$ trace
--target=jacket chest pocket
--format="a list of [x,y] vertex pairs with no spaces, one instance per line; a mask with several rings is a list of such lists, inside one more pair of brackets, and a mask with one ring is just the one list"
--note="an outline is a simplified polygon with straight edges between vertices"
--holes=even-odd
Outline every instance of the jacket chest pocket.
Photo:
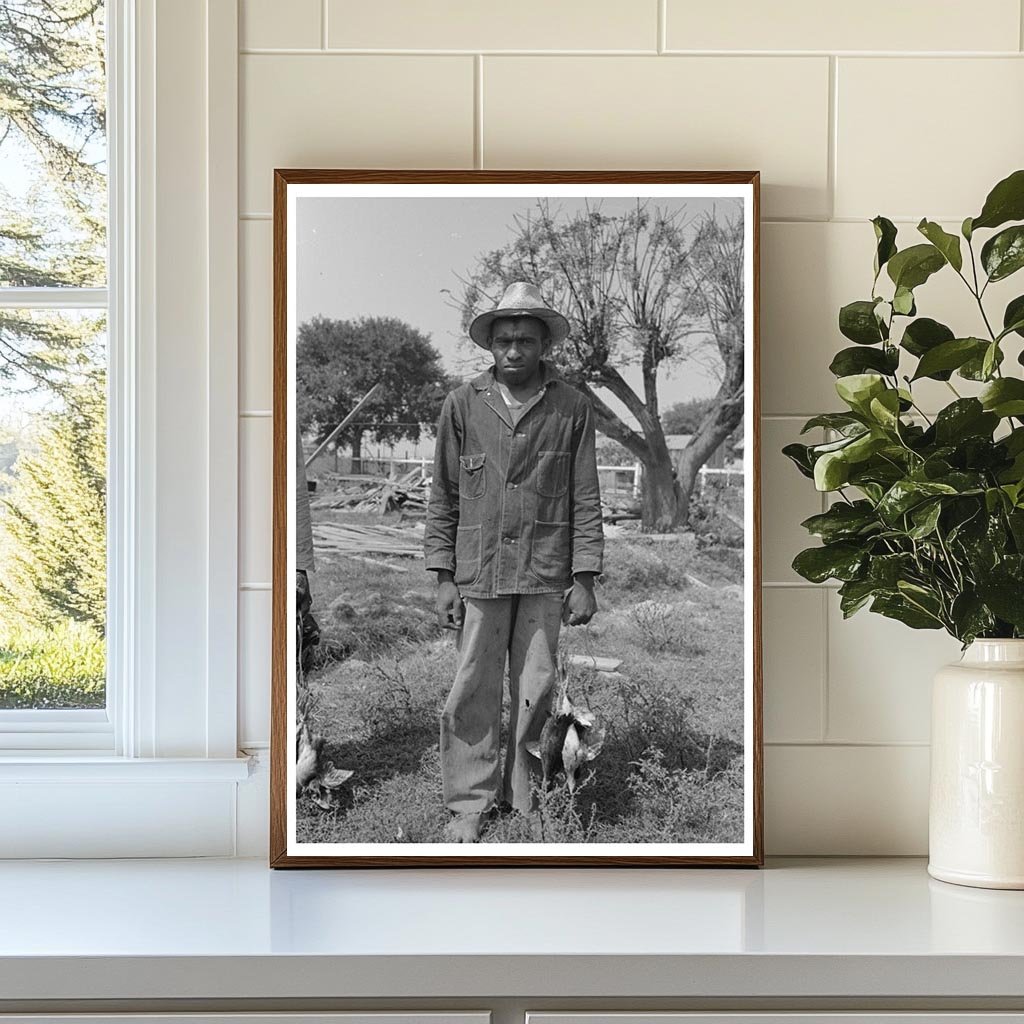
[[563,496],[568,489],[570,468],[570,452],[545,450],[538,453],[537,490],[540,495],[555,498]]
[[484,495],[486,486],[485,467],[486,453],[460,455],[459,493],[461,498],[472,499],[478,499]]

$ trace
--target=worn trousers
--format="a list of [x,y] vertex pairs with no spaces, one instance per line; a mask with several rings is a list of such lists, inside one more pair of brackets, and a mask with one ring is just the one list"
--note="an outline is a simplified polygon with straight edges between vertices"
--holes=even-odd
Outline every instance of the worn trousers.
[[[462,627],[457,634],[458,666],[453,686],[441,715],[440,740],[443,798],[446,806],[455,813],[485,812],[498,803],[500,781],[502,798],[523,813],[532,808],[530,782],[539,772],[539,764],[526,749],[526,744],[539,738],[555,690],[557,646],[562,614],[562,596],[560,592],[466,599]],[[499,749],[502,702],[506,659],[509,677],[510,714],[503,775],[499,773]]]

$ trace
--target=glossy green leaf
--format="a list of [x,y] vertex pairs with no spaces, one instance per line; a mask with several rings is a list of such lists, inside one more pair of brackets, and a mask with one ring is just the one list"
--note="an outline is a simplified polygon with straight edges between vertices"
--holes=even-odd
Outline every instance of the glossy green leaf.
[[878,585],[869,580],[852,580],[844,583],[838,590],[840,597],[840,607],[844,618],[848,618],[862,608],[874,596],[879,592]]
[[883,348],[851,347],[840,350],[832,360],[829,369],[835,376],[840,377],[862,373],[872,370],[892,376],[899,367],[899,352],[896,347],[887,345]]
[[841,580],[849,580],[855,578],[864,564],[866,557],[859,545],[846,542],[841,542],[803,550],[793,560],[792,567],[800,576],[813,582],[820,583],[830,578]]
[[782,454],[793,462],[804,476],[812,479],[814,474],[813,467],[813,462],[810,456],[810,451],[809,446],[798,443],[792,443],[785,446],[782,450]]
[[913,291],[903,286],[896,288],[892,302],[892,308],[895,313],[904,316],[913,316],[916,312],[916,308]]
[[992,341],[986,348],[982,361],[981,373],[984,380],[990,379],[996,366],[1001,362],[1001,353],[999,345],[997,341]]
[[988,345],[985,341],[975,338],[957,338],[944,342],[930,349],[922,355],[912,379],[931,378],[941,379],[938,375],[944,372],[957,369],[973,357],[982,357]]
[[[990,353],[991,344],[986,344],[985,350],[980,352],[966,360],[956,371],[957,375],[966,380],[981,381],[986,381],[990,379],[994,371],[1003,361],[1004,353],[998,346]],[[985,365],[986,356],[993,362],[993,368],[986,372]]]
[[990,281],[1002,280],[1019,270],[1024,264],[1024,225],[1015,225],[1004,230],[987,241],[981,250],[981,263]]
[[903,348],[914,356],[921,357],[928,351],[947,341],[954,339],[955,335],[950,328],[930,318],[921,317],[908,324],[904,331],[900,344]]
[[1004,333],[1008,333],[1012,331],[1024,337],[1024,294],[1010,301],[1004,311],[1003,322]]
[[899,580],[909,572],[913,564],[913,557],[908,553],[901,552],[889,554],[875,555],[871,560],[868,572],[868,579],[879,587],[895,591]]
[[975,397],[959,399],[949,404],[936,415],[934,423],[936,441],[941,445],[954,444],[970,437],[979,436],[990,436],[998,425],[999,419],[996,415],[986,412],[980,401]]
[[922,540],[929,536],[935,531],[942,509],[940,501],[935,500],[925,503],[914,509],[910,516],[913,526],[908,532],[911,537],[916,540]]
[[978,216],[970,220],[970,226],[968,230],[972,232],[980,228],[995,228],[1008,221],[1024,220],[1024,170],[1017,170],[993,187],[986,199],[981,212]]
[[858,300],[844,306],[840,309],[838,321],[839,329],[843,336],[858,344],[867,345],[876,344],[888,338],[884,327],[875,316],[875,307],[878,300]]
[[813,475],[816,489],[820,491],[832,491],[841,487],[849,478],[850,463],[845,459],[842,451],[826,452],[815,461]]
[[874,270],[876,279],[885,263],[897,252],[895,241],[897,234],[897,227],[888,219],[880,215],[872,219],[872,223],[876,238],[876,249],[874,263]]
[[998,618],[1010,623],[1020,629],[1024,629],[1024,585],[1019,578],[1013,579],[1001,574],[978,583],[977,589],[978,596]]
[[842,431],[863,424],[862,419],[850,413],[828,413],[815,416],[807,420],[801,430],[801,435],[816,428],[824,428]]
[[1006,377],[991,382],[982,392],[979,398],[984,408],[999,417],[1018,416],[1024,416],[1024,381],[1018,378]]
[[877,507],[878,514],[888,523],[895,525],[901,516],[925,501],[943,495],[952,495],[957,493],[957,488],[949,484],[932,481],[919,481],[904,479],[893,484],[882,498]]
[[[888,442],[885,436],[879,433],[866,433],[855,439],[843,449],[843,456],[846,462],[851,466],[868,459],[876,452],[886,446]],[[894,394],[894,392],[887,392],[887,394]]]
[[895,430],[898,426],[900,406],[900,396],[898,390],[888,390],[870,400],[869,409],[872,418],[886,430]]
[[886,390],[886,386],[883,378],[876,374],[866,373],[852,375],[840,378],[835,383],[836,390],[840,398],[848,404],[856,411],[865,414],[872,399]]
[[969,241],[971,240],[973,232],[972,227],[973,218],[969,217],[964,219],[961,226],[961,232],[964,238]]
[[941,620],[913,605],[904,596],[896,596],[880,595],[873,600],[871,608],[874,612],[899,621],[911,628],[918,629],[938,629],[943,627]]
[[958,638],[965,642],[969,642],[992,631],[995,626],[994,616],[977,594],[970,592],[962,592],[955,597],[949,614],[955,625]]
[[935,247],[942,255],[946,261],[958,271],[962,270],[962,257],[959,238],[955,235],[948,233],[938,223],[922,219],[917,228]]
[[803,521],[801,525],[813,535],[820,537],[827,544],[872,532],[881,528],[870,501],[860,500],[852,503],[840,502],[833,503],[826,512],[812,516]]
[[945,266],[946,261],[942,254],[931,244],[919,244],[899,251],[889,260],[886,269],[890,278],[896,286],[912,290],[927,281],[930,276]]

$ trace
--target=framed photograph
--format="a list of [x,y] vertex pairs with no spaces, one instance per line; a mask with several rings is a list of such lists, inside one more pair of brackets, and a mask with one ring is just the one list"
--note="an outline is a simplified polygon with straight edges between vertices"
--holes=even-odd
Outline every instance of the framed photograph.
[[760,865],[763,861],[758,358],[759,176],[757,172],[602,172],[314,170],[275,170],[271,851],[272,866]]

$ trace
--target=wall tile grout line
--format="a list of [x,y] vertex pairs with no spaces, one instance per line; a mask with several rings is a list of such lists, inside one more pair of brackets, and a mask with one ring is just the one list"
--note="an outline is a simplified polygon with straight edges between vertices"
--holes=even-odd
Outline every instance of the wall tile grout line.
[[[827,217],[766,217],[762,216],[761,225],[817,225],[840,224],[861,224],[867,226],[870,222],[870,216],[866,215],[862,217],[845,216]],[[268,212],[254,211],[239,213],[239,221],[263,221],[272,220],[272,214]],[[889,218],[896,226],[906,225],[915,226],[921,221],[919,216],[893,216]],[[958,226],[962,219],[951,216],[934,217],[938,222]]]
[[1021,52],[1024,52],[1024,0],[1021,0],[1021,2],[1018,14],[1019,28],[1019,48]]
[[329,0],[321,0],[321,51],[327,50],[329,37],[328,30],[328,10]]
[[829,61],[827,116],[828,120],[827,139],[827,162],[826,175],[828,199],[829,221],[834,220],[836,207],[836,188],[838,165],[838,57],[830,56]]
[[478,53],[474,58],[474,65],[473,144],[473,150],[474,168],[479,169],[484,168],[483,134],[484,126],[483,118],[484,88],[484,56]]
[[822,587],[821,599],[822,613],[821,650],[821,660],[819,685],[820,689],[820,710],[819,733],[821,743],[827,742],[829,730],[830,714],[829,664],[830,648],[828,605],[830,598],[830,590]]
[[478,55],[504,57],[652,57],[762,58],[766,60],[797,58],[817,59],[834,57],[881,60],[936,59],[992,60],[1018,59],[1022,57],[1021,49],[990,51],[930,51],[810,50],[690,50],[684,49],[666,50],[643,48],[629,49],[449,49],[346,47],[240,47],[239,54],[250,56],[277,55],[328,56],[471,56]]
[[924,748],[930,748],[930,743],[926,741],[872,741],[840,740],[821,742],[813,741],[781,740],[767,741],[763,742],[765,747],[813,748],[819,750],[826,750],[832,748],[872,749],[881,748],[885,749]]
[[659,55],[664,54],[667,48],[667,0],[657,0],[657,20],[656,31],[657,35],[656,42],[657,51]]

